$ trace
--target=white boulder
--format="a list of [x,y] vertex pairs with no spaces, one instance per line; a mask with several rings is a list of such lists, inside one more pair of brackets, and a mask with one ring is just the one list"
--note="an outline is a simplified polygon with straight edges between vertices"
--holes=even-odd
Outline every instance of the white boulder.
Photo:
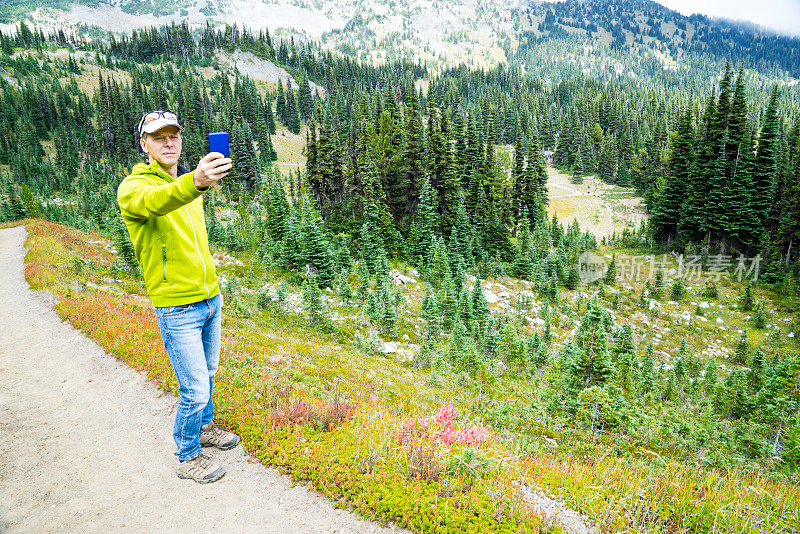
[[482,292],[487,303],[492,304],[496,303],[500,300],[499,299],[498,295],[491,291],[490,290],[484,289]]
[[391,341],[389,342],[385,342],[382,346],[380,350],[381,352],[386,354],[393,353],[397,353],[398,349],[397,344],[396,342]]

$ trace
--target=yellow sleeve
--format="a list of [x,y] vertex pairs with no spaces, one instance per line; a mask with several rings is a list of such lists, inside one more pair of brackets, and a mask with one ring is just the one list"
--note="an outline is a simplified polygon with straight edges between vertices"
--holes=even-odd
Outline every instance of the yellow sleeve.
[[194,184],[193,171],[180,176],[175,181],[161,185],[152,185],[145,176],[137,175],[128,176],[119,186],[117,193],[117,200],[123,215],[129,218],[138,219],[145,219],[157,216],[162,216],[189,203],[202,195],[203,191],[197,189]]

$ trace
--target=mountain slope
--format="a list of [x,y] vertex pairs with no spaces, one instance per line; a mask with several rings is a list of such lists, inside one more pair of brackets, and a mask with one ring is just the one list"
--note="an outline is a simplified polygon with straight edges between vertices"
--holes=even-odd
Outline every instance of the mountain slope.
[[312,38],[319,38],[326,48],[339,50],[359,59],[379,62],[406,57],[441,66],[462,63],[478,66],[491,66],[501,62],[513,62],[530,48],[553,42],[559,50],[577,43],[600,45],[655,57],[668,68],[674,68],[676,62],[699,57],[720,62],[729,56],[733,61],[761,71],[800,76],[800,39],[778,35],[755,26],[707,18],[701,15],[685,16],[650,0],[570,0],[554,3],[528,3],[504,0],[397,0],[388,4],[374,0],[288,0],[251,2],[242,0],[114,0],[107,2],[92,0],[45,0],[39,3],[28,0],[11,0],[0,5],[0,20],[11,24],[24,17],[47,27],[93,25],[112,31],[128,31],[133,28],[186,19],[191,24],[244,22],[250,28],[298,32]]

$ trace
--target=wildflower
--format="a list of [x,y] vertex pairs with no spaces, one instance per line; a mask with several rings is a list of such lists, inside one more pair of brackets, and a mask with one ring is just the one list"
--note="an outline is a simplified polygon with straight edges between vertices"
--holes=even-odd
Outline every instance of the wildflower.
[[457,431],[454,436],[455,442],[461,445],[466,445],[479,446],[489,441],[489,431],[484,427],[471,427]]
[[434,418],[436,422],[440,428],[445,428],[452,427],[452,423],[456,416],[456,412],[452,401],[447,404],[441,406],[438,411]]

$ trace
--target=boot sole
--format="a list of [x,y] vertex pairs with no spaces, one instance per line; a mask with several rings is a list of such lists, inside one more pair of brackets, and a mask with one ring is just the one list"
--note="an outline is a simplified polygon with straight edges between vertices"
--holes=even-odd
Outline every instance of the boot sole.
[[235,447],[239,444],[240,440],[238,438],[233,444],[225,445],[224,446],[216,445],[209,443],[200,443],[201,447],[215,447],[220,450],[224,450],[223,451],[231,449]]
[[212,474],[212,478],[203,479],[199,479],[186,475],[182,473],[177,473],[178,478],[183,479],[189,479],[201,484],[205,484],[217,481],[221,478],[226,474],[226,470],[223,468],[219,470],[218,474]]

